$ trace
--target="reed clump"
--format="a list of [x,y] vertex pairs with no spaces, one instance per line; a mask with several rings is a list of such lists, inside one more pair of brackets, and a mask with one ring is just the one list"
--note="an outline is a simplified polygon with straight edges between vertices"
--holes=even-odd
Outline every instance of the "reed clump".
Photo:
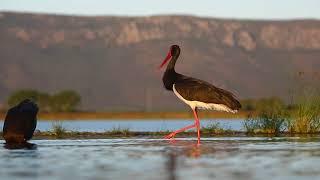
[[308,97],[300,98],[293,111],[291,114],[291,118],[288,122],[288,126],[287,128],[289,133],[316,133],[320,132],[320,96],[310,96]]
[[275,100],[267,103],[262,106],[258,111],[257,116],[248,116],[245,120],[243,124],[244,130],[249,134],[255,134],[260,133],[273,134],[277,135],[285,132],[293,134],[311,134],[320,132],[320,95],[314,95],[314,93],[305,93],[305,96],[299,96],[291,106],[292,108],[288,109],[286,105]]
[[286,107],[285,104],[280,101],[276,99],[270,99],[266,101],[264,105],[259,108],[258,111],[257,116],[255,116],[249,115],[245,120],[243,123],[243,127],[246,132],[246,133],[251,134],[261,133],[277,135],[284,132],[286,128],[286,125],[290,116],[288,112],[285,107]]

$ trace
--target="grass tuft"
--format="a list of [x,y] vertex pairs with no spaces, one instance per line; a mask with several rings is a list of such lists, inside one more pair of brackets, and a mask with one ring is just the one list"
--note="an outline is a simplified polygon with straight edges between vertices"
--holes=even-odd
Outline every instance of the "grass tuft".
[[64,129],[62,122],[60,121],[55,121],[57,122],[53,122],[52,125],[51,130],[52,128],[52,132],[57,138],[61,138],[64,134],[65,135],[67,131],[65,127]]
[[109,130],[109,134],[112,135],[119,135],[126,136],[130,135],[130,131],[129,128],[125,128],[115,127],[110,131]]
[[260,126],[259,119],[255,117],[253,117],[250,113],[244,121],[243,120],[243,124],[242,124],[244,129],[247,134],[254,134],[259,128],[260,130]]
[[206,127],[201,127],[201,132],[205,134],[217,134],[230,133],[233,131],[229,128],[225,128],[218,122],[214,122],[216,123],[213,123],[209,125]]

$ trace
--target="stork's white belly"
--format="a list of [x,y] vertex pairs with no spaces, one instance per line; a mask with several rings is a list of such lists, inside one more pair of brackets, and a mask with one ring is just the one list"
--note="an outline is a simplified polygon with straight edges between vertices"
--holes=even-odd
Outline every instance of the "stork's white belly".
[[238,110],[233,110],[228,107],[227,106],[223,104],[207,103],[202,102],[198,101],[191,101],[187,100],[179,94],[175,88],[175,84],[173,84],[173,91],[176,96],[181,100],[187,104],[193,109],[197,108],[204,109],[209,109],[219,111],[224,111],[234,113],[238,112],[236,111]]

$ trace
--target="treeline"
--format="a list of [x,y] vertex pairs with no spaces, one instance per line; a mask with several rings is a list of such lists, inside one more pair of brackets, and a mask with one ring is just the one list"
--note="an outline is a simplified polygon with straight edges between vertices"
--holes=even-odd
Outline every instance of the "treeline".
[[[77,107],[81,104],[81,97],[76,91],[70,90],[64,90],[51,95],[48,93],[30,89],[25,90],[19,90],[12,93],[9,97],[7,101],[8,106],[11,107],[17,104],[23,100],[27,98],[34,100],[38,105],[40,107],[40,111],[45,112],[72,112],[77,111]],[[240,102],[242,106],[241,110],[246,111],[259,111],[265,109],[266,107],[270,107],[274,106],[281,107],[286,110],[291,110],[295,109],[298,105],[289,104],[285,103],[281,98],[277,97],[268,97],[270,98],[248,99],[242,99]]]
[[278,97],[269,97],[269,98],[251,99],[244,99],[240,101],[240,102],[242,106],[242,110],[247,111],[259,111],[266,108],[266,107],[275,106],[283,107],[285,109],[289,109],[287,110],[294,109],[295,107],[295,105],[291,104],[286,104],[283,100]]
[[12,93],[9,97],[7,101],[7,104],[11,107],[18,104],[18,103],[27,98],[31,99],[37,103],[40,109],[40,111],[45,112],[71,112],[76,111],[78,106],[80,105],[81,99],[80,95],[76,92],[72,90],[64,90],[51,95],[51,94],[48,93],[30,89],[25,89],[27,90],[19,90],[15,92]]

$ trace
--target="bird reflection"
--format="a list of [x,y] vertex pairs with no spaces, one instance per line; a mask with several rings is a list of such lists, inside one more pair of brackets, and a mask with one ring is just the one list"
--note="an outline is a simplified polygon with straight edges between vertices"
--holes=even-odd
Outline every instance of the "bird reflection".
[[10,150],[17,149],[35,150],[37,149],[37,145],[32,143],[24,142],[26,143],[4,143],[4,146],[3,147]]

